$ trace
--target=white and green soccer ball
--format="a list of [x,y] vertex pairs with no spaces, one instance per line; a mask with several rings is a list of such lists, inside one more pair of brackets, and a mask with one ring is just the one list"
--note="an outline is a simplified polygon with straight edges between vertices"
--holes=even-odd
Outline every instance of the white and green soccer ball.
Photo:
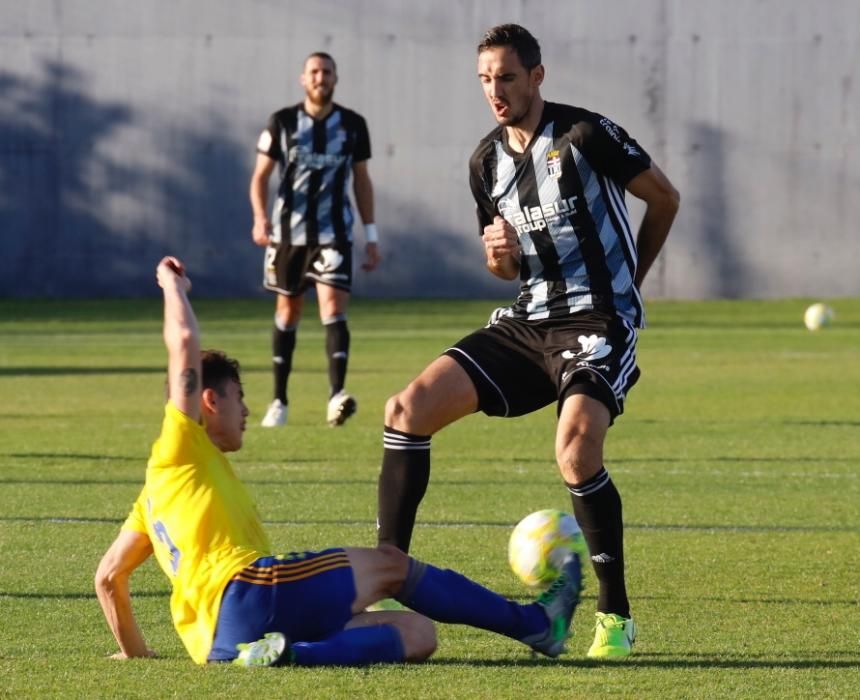
[[832,308],[822,303],[815,303],[808,307],[804,314],[804,321],[806,328],[812,331],[818,330],[827,326],[833,321],[835,314]]
[[546,509],[532,513],[521,520],[514,529],[509,540],[508,553],[509,564],[515,575],[526,585],[533,588],[546,588],[560,575],[564,562],[572,552],[584,559],[587,552],[586,543],[574,515],[558,510]]

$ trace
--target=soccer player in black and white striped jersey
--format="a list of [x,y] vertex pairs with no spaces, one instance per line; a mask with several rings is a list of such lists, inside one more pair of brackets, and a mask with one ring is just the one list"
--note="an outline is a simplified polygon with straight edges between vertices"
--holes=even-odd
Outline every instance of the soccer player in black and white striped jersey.
[[[625,587],[621,498],[603,463],[603,447],[608,428],[623,411],[625,395],[640,377],[635,355],[637,332],[645,323],[639,287],[664,243],[679,206],[678,192],[641,146],[612,120],[586,109],[543,101],[540,90],[545,73],[537,40],[519,25],[501,25],[487,31],[478,47],[478,76],[498,126],[480,142],[470,161],[470,175],[489,271],[502,279],[520,279],[520,292],[512,306],[494,311],[488,325],[454,344],[386,404],[383,460],[379,483],[378,540],[408,550],[417,509],[429,482],[431,436],[446,425],[478,410],[492,416],[517,417],[556,402],[558,415],[555,449],[560,473],[570,493],[573,509],[587,542],[599,585],[596,635],[587,655],[593,658],[627,657],[636,634]],[[646,202],[646,211],[635,239],[628,219],[624,191]]]
[[[325,328],[330,390],[326,419],[331,426],[341,425],[356,411],[356,400],[344,390],[350,339],[347,323],[347,308],[352,284],[352,226],[354,218],[347,190],[352,175],[355,198],[364,227],[367,255],[362,269],[373,270],[380,261],[375,223],[373,191],[367,165],[370,155],[370,141],[365,120],[357,113],[332,102],[337,79],[336,64],[329,54],[317,51],[306,59],[300,81],[305,90],[305,101],[272,114],[257,143],[257,160],[250,187],[250,199],[254,215],[253,242],[265,248],[263,287],[278,293],[272,341],[274,396],[261,424],[266,428],[285,425],[288,411],[287,387],[305,290],[313,284],[316,289],[321,320]],[[278,164],[281,181],[270,220],[267,204],[269,178]]]

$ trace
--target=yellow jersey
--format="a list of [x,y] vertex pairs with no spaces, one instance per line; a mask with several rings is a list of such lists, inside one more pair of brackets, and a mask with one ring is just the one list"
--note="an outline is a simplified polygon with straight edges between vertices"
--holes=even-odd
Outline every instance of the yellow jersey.
[[205,664],[213,641],[223,590],[233,576],[257,558],[271,554],[271,546],[265,533],[254,503],[226,457],[210,440],[203,426],[181,412],[172,402],[167,402],[161,435],[153,445],[146,472],[145,484],[122,528],[147,534],[152,543],[156,560],[172,583],[171,614],[176,629],[193,660]]

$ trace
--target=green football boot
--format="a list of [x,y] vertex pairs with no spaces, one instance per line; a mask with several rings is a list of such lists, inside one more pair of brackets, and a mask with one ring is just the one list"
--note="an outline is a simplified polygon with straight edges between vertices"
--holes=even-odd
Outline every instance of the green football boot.
[[265,633],[263,638],[254,642],[238,644],[237,649],[239,653],[233,664],[246,667],[283,665],[291,661],[292,656],[288,640],[284,634],[277,632]]
[[567,558],[560,575],[547,591],[540,595],[536,603],[543,608],[549,623],[547,631],[520,640],[534,651],[554,659],[565,651],[565,643],[570,634],[569,629],[574,612],[580,600],[582,581],[580,557],[575,553]]
[[594,640],[587,654],[590,659],[625,658],[631,654],[637,631],[633,618],[626,618],[613,613],[604,613],[598,612]]

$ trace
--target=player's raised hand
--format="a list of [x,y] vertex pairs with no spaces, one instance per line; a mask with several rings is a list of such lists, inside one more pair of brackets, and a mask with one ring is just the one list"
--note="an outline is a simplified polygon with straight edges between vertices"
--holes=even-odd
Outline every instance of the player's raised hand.
[[269,245],[271,241],[272,225],[270,221],[266,218],[255,218],[252,230],[252,238],[256,245],[263,247]]
[[160,262],[157,267],[156,274],[159,286],[163,288],[179,279],[183,289],[186,293],[190,291],[191,287],[191,282],[185,273],[185,266],[179,259],[172,256],[165,256]]

